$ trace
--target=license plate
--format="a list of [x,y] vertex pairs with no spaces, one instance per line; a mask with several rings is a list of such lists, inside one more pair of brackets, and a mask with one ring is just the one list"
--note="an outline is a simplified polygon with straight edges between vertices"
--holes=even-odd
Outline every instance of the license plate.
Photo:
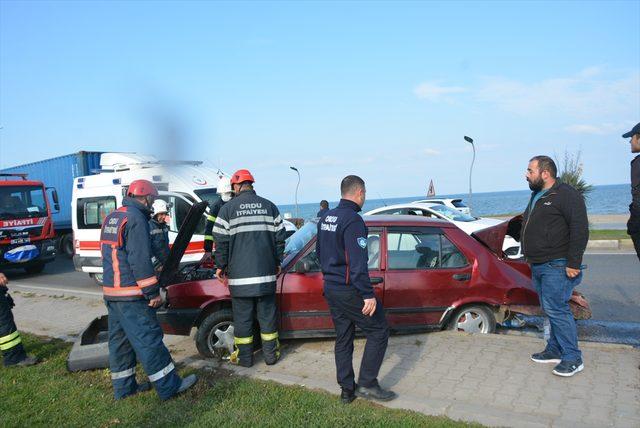
[[18,239],[13,239],[9,242],[12,244],[21,244],[30,243],[30,239],[28,238],[16,238]]

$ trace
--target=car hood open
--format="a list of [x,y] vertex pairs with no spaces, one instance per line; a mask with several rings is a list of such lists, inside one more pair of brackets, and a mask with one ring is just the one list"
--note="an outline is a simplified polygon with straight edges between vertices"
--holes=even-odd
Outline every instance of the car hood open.
[[487,247],[494,253],[500,257],[504,256],[502,249],[505,236],[508,235],[512,237],[519,242],[520,236],[520,229],[522,222],[522,215],[518,215],[507,221],[473,232],[471,235],[480,242]]
[[168,258],[159,277],[159,286],[164,287],[170,285],[172,280],[176,274],[181,260],[200,220],[209,203],[203,201],[193,204],[181,226],[172,247]]

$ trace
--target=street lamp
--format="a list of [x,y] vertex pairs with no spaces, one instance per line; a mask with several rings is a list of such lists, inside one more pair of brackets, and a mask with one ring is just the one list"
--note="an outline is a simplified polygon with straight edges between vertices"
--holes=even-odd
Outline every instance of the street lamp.
[[470,167],[469,180],[469,205],[471,208],[472,204],[472,171],[475,160],[475,146],[473,142],[473,139],[467,136],[464,136],[464,140],[469,143],[471,144],[473,151],[473,155],[472,162]]
[[298,193],[298,190],[300,182],[300,175],[299,171],[296,167],[292,166],[290,166],[290,169],[295,171],[297,173],[298,177],[298,181],[296,186],[295,197],[295,202],[296,218],[299,218],[298,205],[297,197]]

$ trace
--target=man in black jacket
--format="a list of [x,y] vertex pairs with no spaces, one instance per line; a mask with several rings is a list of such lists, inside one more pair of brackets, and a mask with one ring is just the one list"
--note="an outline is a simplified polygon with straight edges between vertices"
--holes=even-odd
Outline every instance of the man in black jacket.
[[[631,237],[638,257],[640,260],[640,154],[631,161],[631,184],[632,202],[629,207],[630,211],[630,217],[627,224],[627,232]],[[628,132],[621,136],[624,138],[630,138],[631,153],[640,153],[640,123],[638,123]]]
[[236,197],[225,204],[220,210],[214,224],[213,233],[216,244],[215,257],[218,279],[227,283],[231,292],[234,324],[234,338],[235,350],[231,357],[231,361],[247,368],[253,365],[254,312],[256,312],[261,334],[262,348],[266,365],[276,364],[280,356],[277,326],[276,289],[276,277],[279,272],[284,250],[286,232],[277,207],[270,201],[257,195],[253,188],[254,178],[248,170],[239,170],[230,178]]
[[556,363],[553,374],[565,377],[572,376],[584,369],[581,352],[578,347],[577,330],[574,318],[569,306],[569,301],[573,290],[582,280],[582,259],[588,240],[589,231],[585,204],[583,196],[571,186],[558,182],[556,178],[557,168],[553,160],[546,156],[536,156],[530,160],[526,175],[532,195],[524,214],[521,236],[521,243],[524,255],[531,267],[532,279],[538,293],[541,305],[551,324],[551,330],[545,351],[531,355],[532,360],[539,363]]

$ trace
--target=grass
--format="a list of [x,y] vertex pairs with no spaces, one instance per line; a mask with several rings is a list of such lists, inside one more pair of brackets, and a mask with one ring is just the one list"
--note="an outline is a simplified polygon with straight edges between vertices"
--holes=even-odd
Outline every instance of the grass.
[[[86,426],[99,427],[122,426],[365,426],[403,426],[454,427],[477,426],[454,421],[444,417],[433,417],[409,411],[390,409],[360,400],[346,406],[341,404],[337,396],[296,386],[288,386],[237,376],[228,371],[180,369],[181,375],[197,372],[201,379],[194,389],[175,399],[162,403],[153,390],[118,402],[113,400],[108,370],[68,373],[64,364],[71,345],[62,341],[45,339],[23,334],[27,350],[42,360],[39,365],[25,368],[0,368],[0,413],[3,427],[42,426]],[[139,370],[138,379],[144,378]]]
[[626,239],[630,239],[629,235],[626,232],[626,230],[623,230],[591,229],[589,233],[589,240],[613,240]]

